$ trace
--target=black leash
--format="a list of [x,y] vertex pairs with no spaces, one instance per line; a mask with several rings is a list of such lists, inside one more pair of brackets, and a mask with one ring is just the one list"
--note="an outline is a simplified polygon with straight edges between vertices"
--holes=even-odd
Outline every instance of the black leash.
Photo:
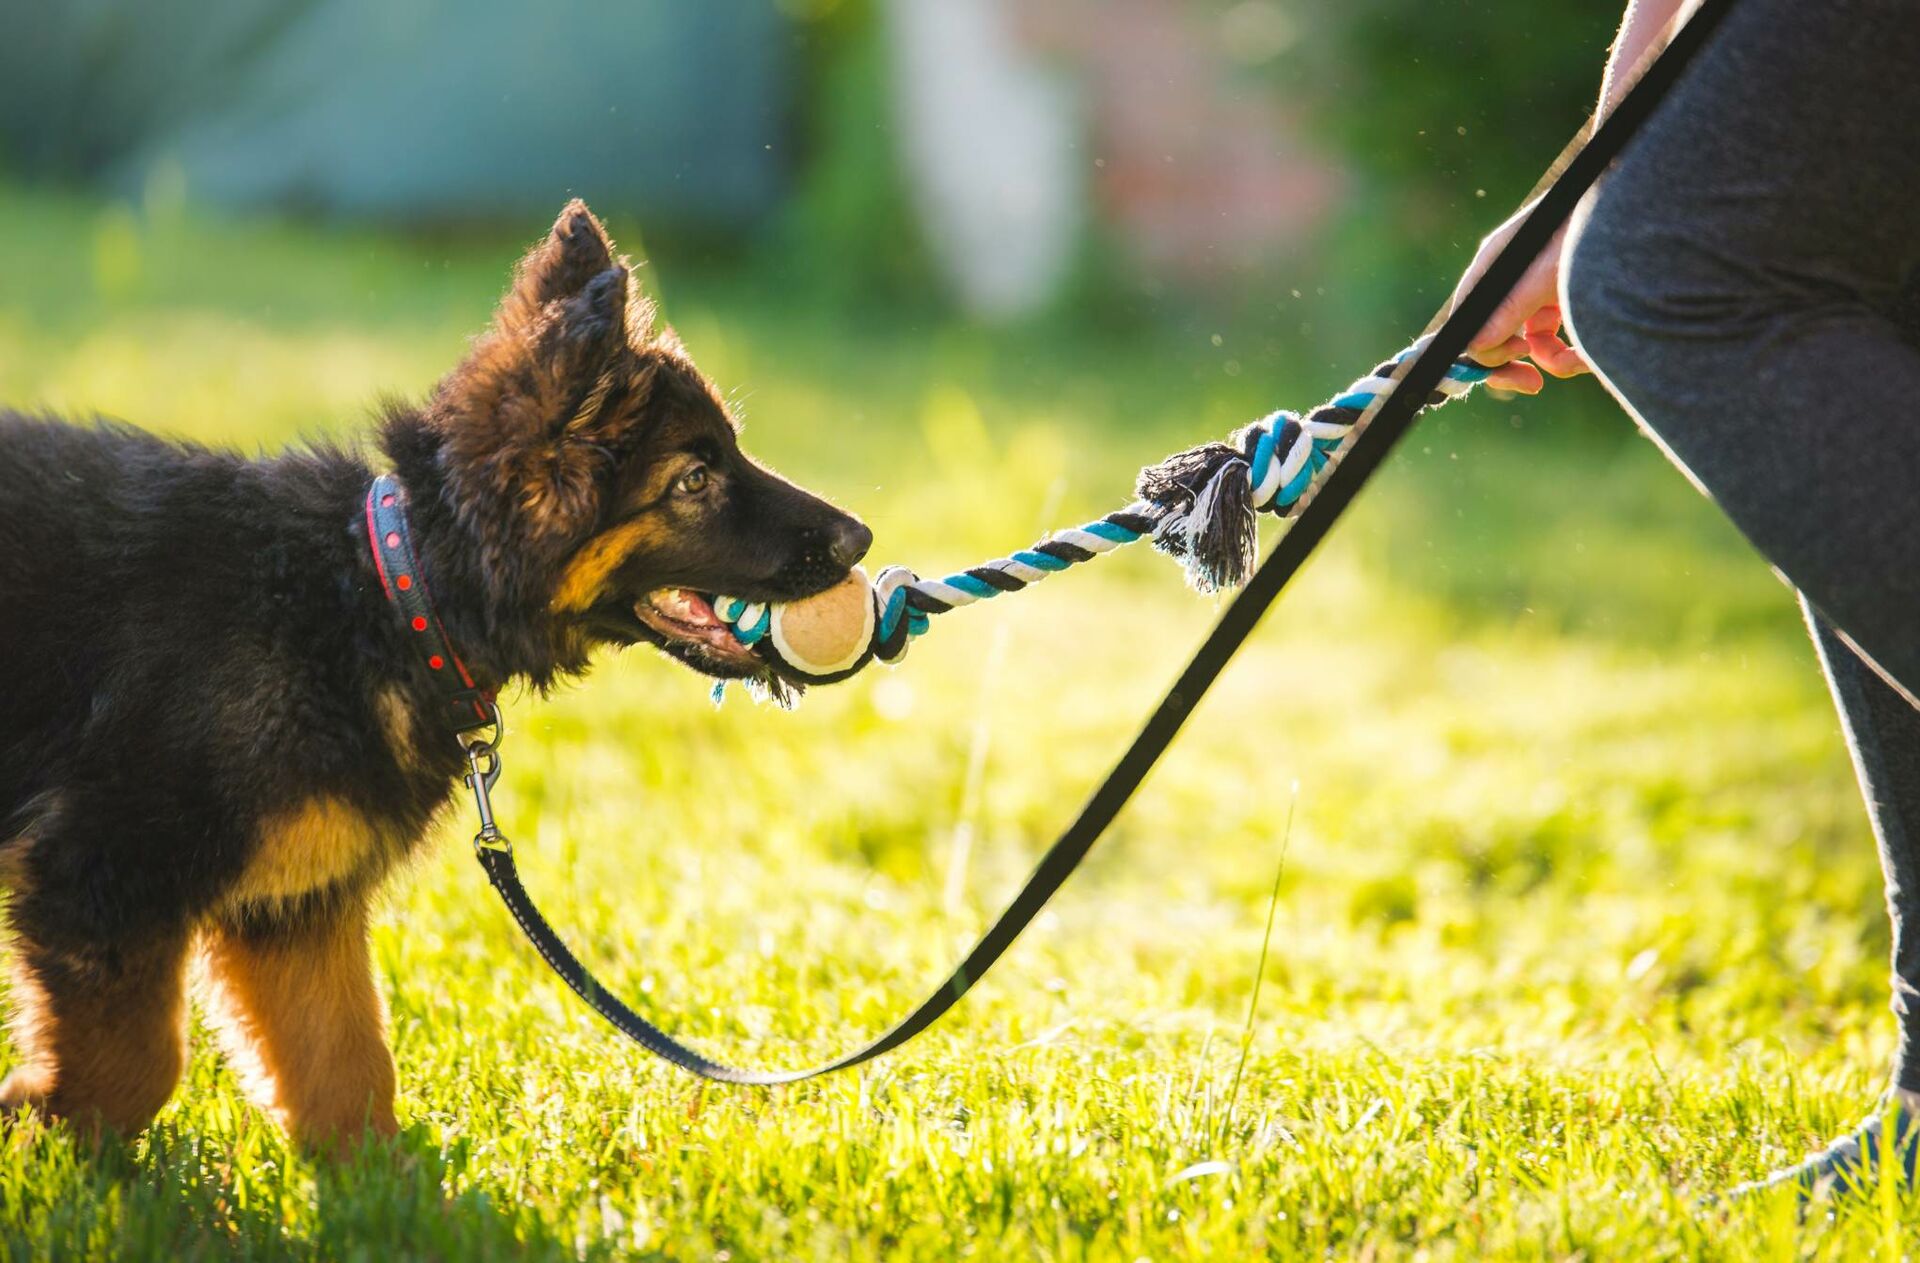
[[755,1071],[724,1066],[679,1043],[604,990],[554,932],[523,889],[510,844],[495,825],[488,792],[499,774],[498,738],[469,744],[469,777],[483,825],[474,843],[481,864],[510,911],[551,968],[606,1020],[649,1051],[702,1078],[735,1084],[770,1085],[794,1082],[863,1063],[905,1043],[939,1019],[983,977],[1088,854],[1274,600],[1405,432],[1442,377],[1589,189],[1653,112],[1732,6],[1735,0],[1705,0],[1544,193],[1509,242],[1383,397],[1268,557],[1228,607],[1172,688],[1071,824],[1048,849],[1018,894],[943,984],[893,1028],[867,1046],[809,1070]]

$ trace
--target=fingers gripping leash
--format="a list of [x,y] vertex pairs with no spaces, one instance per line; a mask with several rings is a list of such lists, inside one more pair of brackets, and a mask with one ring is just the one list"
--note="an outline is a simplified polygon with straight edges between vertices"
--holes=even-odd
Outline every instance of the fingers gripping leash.
[[[1542,195],[1482,276],[1435,330],[1329,403],[1301,417],[1278,411],[1221,442],[1182,452],[1144,471],[1128,507],[1004,557],[933,581],[890,566],[868,590],[863,579],[846,587],[832,617],[802,602],[772,609],[722,597],[713,602],[739,638],[801,678],[826,682],[847,677],[875,658],[893,663],[936,614],[1014,591],[1144,537],[1183,562],[1194,585],[1206,592],[1244,584],[1140,731],[1011,901],[946,980],[901,1021],[874,1041],[823,1065],[801,1070],[753,1071],[724,1066],[674,1040],[601,988],[534,907],[519,879],[511,848],[493,820],[490,792],[499,774],[497,711],[493,739],[468,743],[469,784],[481,821],[475,852],[502,899],[546,961],[586,1002],[629,1038],[693,1074],[722,1082],[765,1085],[788,1083],[855,1066],[900,1046],[937,1021],[982,978],[1089,853],[1258,621],[1424,408],[1468,393],[1488,372],[1462,356],[1469,342],[1599,176],[1644,123],[1738,0],[1704,0]],[[1294,519],[1264,562],[1254,569],[1254,514],[1263,510]]]

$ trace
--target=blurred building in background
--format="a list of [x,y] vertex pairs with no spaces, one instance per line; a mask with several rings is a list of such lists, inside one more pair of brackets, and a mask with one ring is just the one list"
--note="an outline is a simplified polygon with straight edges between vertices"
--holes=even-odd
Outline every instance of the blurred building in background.
[[1336,165],[1304,144],[1298,118],[1246,70],[1285,50],[1297,29],[1274,0],[1246,0],[1222,11],[1163,0],[891,0],[887,6],[904,162],[923,224],[949,283],[978,311],[1012,315],[1044,304],[1066,272],[1083,225],[1097,222],[1146,274],[1201,284],[1303,247],[1335,204],[1340,182]]
[[1016,27],[1006,0],[889,0],[886,6],[891,96],[896,103],[898,151],[919,223],[945,281],[971,310],[988,315],[1020,314],[1044,304],[1066,276],[1084,222],[1087,185],[1080,100],[1065,74],[1043,61]]
[[783,17],[759,0],[708,0],[683,4],[577,0],[80,0],[53,4],[6,0],[0,38],[0,129],[14,165],[133,192],[159,169],[178,172],[194,199],[223,205],[412,220],[468,220],[550,214],[571,190],[671,218],[744,226],[773,208],[784,186],[783,122],[794,92]]
[[1290,106],[1256,70],[1290,47],[1298,31],[1295,22],[1275,0],[1246,0],[1219,8],[1154,0],[1058,0],[1050,4],[1012,6],[1010,14],[1034,43],[1071,65],[1084,95],[1096,210],[1147,269],[1203,281],[1301,249],[1333,209],[1341,183],[1335,158],[1305,143],[1299,95]]

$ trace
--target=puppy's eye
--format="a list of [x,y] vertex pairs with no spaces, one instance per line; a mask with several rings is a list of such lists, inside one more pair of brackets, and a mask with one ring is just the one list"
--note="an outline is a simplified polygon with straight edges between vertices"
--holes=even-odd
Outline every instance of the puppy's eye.
[[690,495],[698,494],[706,488],[709,482],[709,473],[705,466],[696,466],[682,475],[676,484],[676,488],[680,493]]

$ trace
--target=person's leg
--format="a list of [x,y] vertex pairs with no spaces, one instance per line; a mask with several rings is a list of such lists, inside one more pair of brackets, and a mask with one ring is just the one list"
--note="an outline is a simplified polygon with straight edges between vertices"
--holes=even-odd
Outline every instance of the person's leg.
[[[1905,1182],[1913,1184],[1920,1147],[1910,1126],[1920,1115],[1920,712],[1855,655],[1810,607],[1807,618],[1839,711],[1879,848],[1892,931],[1892,1006],[1901,1028],[1892,1079],[1898,1155]],[[1868,1183],[1884,1148],[1882,1118],[1875,1117],[1825,1150],[1738,1192],[1792,1183],[1808,1193],[1823,1183],[1842,1182],[1854,1188]]]
[[1900,1019],[1901,1035],[1893,1078],[1896,1089],[1920,1094],[1920,712],[1891,688],[1834,635],[1833,629],[1809,609],[1809,622],[1838,707],[1880,853],[1892,930],[1892,1008]]
[[[1566,254],[1562,301],[1577,343],[1621,402],[1821,614],[1818,638],[1880,840],[1895,938],[1895,1005],[1903,1027],[1894,1101],[1902,1127],[1920,1080],[1920,717],[1908,702],[1920,688],[1920,354],[1910,323],[1920,237],[1907,210],[1920,195],[1920,150],[1910,139],[1920,108],[1920,22],[1897,0],[1747,0],[1577,217]],[[1855,1185],[1885,1150],[1878,1118],[1805,1162],[1753,1187]],[[1914,1178],[1914,1145],[1898,1153],[1909,1184]]]
[[1566,254],[1562,301],[1577,342],[1611,389],[1773,564],[1877,667],[1912,696],[1920,689],[1920,423],[1920,352],[1898,322],[1902,300],[1920,264],[1920,146],[1912,142],[1920,105],[1920,24],[1906,0],[1746,0],[1577,216]]

